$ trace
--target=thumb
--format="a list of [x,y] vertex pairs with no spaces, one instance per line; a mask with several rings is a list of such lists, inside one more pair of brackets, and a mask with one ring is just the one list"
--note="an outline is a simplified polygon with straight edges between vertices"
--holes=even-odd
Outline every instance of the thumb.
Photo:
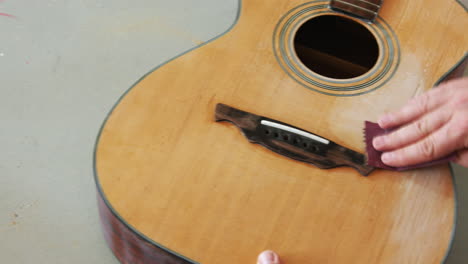
[[277,254],[274,252],[270,250],[266,250],[268,251],[264,251],[258,256],[258,260],[257,264],[281,264],[281,263]]

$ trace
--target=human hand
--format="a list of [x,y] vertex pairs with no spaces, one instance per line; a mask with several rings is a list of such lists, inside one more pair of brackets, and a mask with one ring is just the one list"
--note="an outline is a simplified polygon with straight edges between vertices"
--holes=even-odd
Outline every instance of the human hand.
[[281,264],[279,257],[275,252],[268,250],[267,251],[263,251],[258,257],[258,261],[257,264]]
[[455,162],[468,168],[468,78],[461,78],[443,84],[411,100],[401,109],[383,116],[379,119],[378,124],[385,129],[399,128],[389,134],[377,137],[373,141],[373,147],[382,152],[382,160],[387,166],[397,167],[408,166],[435,160],[456,152],[456,158]]

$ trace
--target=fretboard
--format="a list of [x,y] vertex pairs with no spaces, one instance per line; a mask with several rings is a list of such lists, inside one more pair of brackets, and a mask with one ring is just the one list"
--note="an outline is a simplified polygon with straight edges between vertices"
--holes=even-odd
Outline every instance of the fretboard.
[[383,0],[331,0],[330,6],[334,9],[348,13],[365,19],[370,21],[374,21],[377,16],[382,4]]

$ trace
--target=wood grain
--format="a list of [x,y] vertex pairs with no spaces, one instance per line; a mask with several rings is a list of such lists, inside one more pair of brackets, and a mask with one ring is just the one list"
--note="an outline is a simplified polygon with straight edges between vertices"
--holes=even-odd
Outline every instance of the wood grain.
[[448,250],[454,226],[454,189],[449,167],[443,166],[401,173],[379,170],[367,178],[350,168],[320,170],[283,157],[247,142],[235,127],[214,122],[213,113],[216,103],[221,102],[292,124],[326,137],[343,146],[364,152],[362,129],[364,120],[375,120],[382,113],[396,109],[414,96],[427,90],[465,55],[468,45],[468,18],[465,10],[454,0],[385,1],[380,14],[395,32],[401,45],[401,60],[395,75],[381,88],[363,95],[351,97],[328,96],[306,89],[295,81],[281,68],[272,51],[272,38],[275,26],[283,15],[306,1],[276,1],[245,0],[236,26],[220,38],[165,64],[136,84],[118,103],[109,116],[99,136],[95,156],[96,177],[100,193],[125,227],[130,227],[163,246],[199,263],[208,264],[254,263],[258,252],[268,248],[278,252],[286,264],[319,263],[440,263]]

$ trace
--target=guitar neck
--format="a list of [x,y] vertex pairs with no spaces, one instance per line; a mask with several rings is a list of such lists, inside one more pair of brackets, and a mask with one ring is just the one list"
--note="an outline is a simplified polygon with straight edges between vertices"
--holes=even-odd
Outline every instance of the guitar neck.
[[380,9],[382,5],[383,0],[331,0],[330,5],[333,9],[345,12],[353,15],[370,21],[374,21],[377,16]]

